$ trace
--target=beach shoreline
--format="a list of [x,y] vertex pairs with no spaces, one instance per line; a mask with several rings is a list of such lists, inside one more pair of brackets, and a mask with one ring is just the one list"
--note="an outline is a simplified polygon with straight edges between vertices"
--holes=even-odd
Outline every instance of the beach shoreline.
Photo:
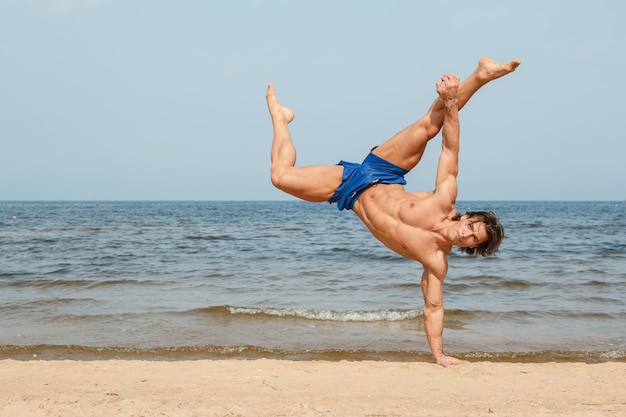
[[475,362],[447,369],[424,362],[349,361],[296,361],[269,359],[239,360],[235,359],[178,361],[109,360],[78,361],[72,360],[37,360],[21,361],[5,359],[0,361],[0,416],[158,416],[424,416],[621,416],[626,414],[626,362],[610,362],[594,364],[576,363],[531,363]]
[[[118,347],[100,347],[65,345],[38,345],[30,346],[0,345],[0,360],[11,359],[21,361],[39,360],[50,361],[72,360],[77,361],[135,360],[146,361],[249,360],[266,359],[296,361],[372,361],[395,362],[415,362],[432,363],[432,354],[426,351],[383,351],[363,349],[346,350],[336,349],[323,350],[305,349],[294,351],[279,349],[269,349],[253,346],[182,346],[141,348],[124,346]],[[526,363],[584,363],[589,364],[611,362],[619,362],[626,363],[626,353],[622,350],[600,351],[574,351],[561,349],[557,350],[506,352],[486,352],[482,351],[466,352],[447,351],[451,355],[469,362]]]

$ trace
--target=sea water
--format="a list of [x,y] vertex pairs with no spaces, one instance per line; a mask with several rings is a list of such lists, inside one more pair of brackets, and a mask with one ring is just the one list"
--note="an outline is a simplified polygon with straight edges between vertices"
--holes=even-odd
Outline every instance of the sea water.
[[[294,201],[270,202],[0,202],[0,358],[131,358],[154,359],[235,358],[431,360],[423,326],[420,264],[400,257],[379,243],[352,212],[339,212],[335,206]],[[580,360],[587,361],[626,360],[626,202],[467,202],[458,202],[458,211],[490,210],[498,213],[507,235],[496,257],[471,257],[452,250],[444,289],[445,323],[444,346],[447,353],[471,360]]]

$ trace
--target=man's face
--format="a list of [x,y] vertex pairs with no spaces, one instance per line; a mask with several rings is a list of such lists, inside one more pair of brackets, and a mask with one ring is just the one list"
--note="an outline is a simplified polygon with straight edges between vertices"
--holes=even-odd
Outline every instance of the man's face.
[[455,235],[453,237],[456,246],[461,247],[475,248],[487,241],[488,237],[487,231],[484,223],[476,218],[471,218],[464,214],[458,222],[458,224],[454,231]]

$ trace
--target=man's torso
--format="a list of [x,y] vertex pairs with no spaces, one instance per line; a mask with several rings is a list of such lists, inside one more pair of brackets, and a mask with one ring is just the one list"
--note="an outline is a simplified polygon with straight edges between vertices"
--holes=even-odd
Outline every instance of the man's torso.
[[438,252],[449,253],[451,246],[441,241],[434,229],[443,221],[452,217],[455,212],[453,205],[448,208],[443,209],[436,200],[433,192],[425,192],[407,193],[402,185],[374,184],[364,191],[354,205],[353,210],[375,237],[389,248],[404,257],[418,261],[426,267],[437,267]]

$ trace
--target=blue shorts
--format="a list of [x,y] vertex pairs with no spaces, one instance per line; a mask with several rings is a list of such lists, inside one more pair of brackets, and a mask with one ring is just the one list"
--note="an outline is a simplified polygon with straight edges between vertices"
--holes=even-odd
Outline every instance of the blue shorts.
[[342,182],[333,195],[329,200],[330,203],[336,203],[339,210],[347,209],[350,210],[362,192],[375,183],[388,184],[407,184],[404,175],[409,171],[395,165],[371,153],[370,153],[361,164],[341,161],[336,165],[340,165],[344,166]]

